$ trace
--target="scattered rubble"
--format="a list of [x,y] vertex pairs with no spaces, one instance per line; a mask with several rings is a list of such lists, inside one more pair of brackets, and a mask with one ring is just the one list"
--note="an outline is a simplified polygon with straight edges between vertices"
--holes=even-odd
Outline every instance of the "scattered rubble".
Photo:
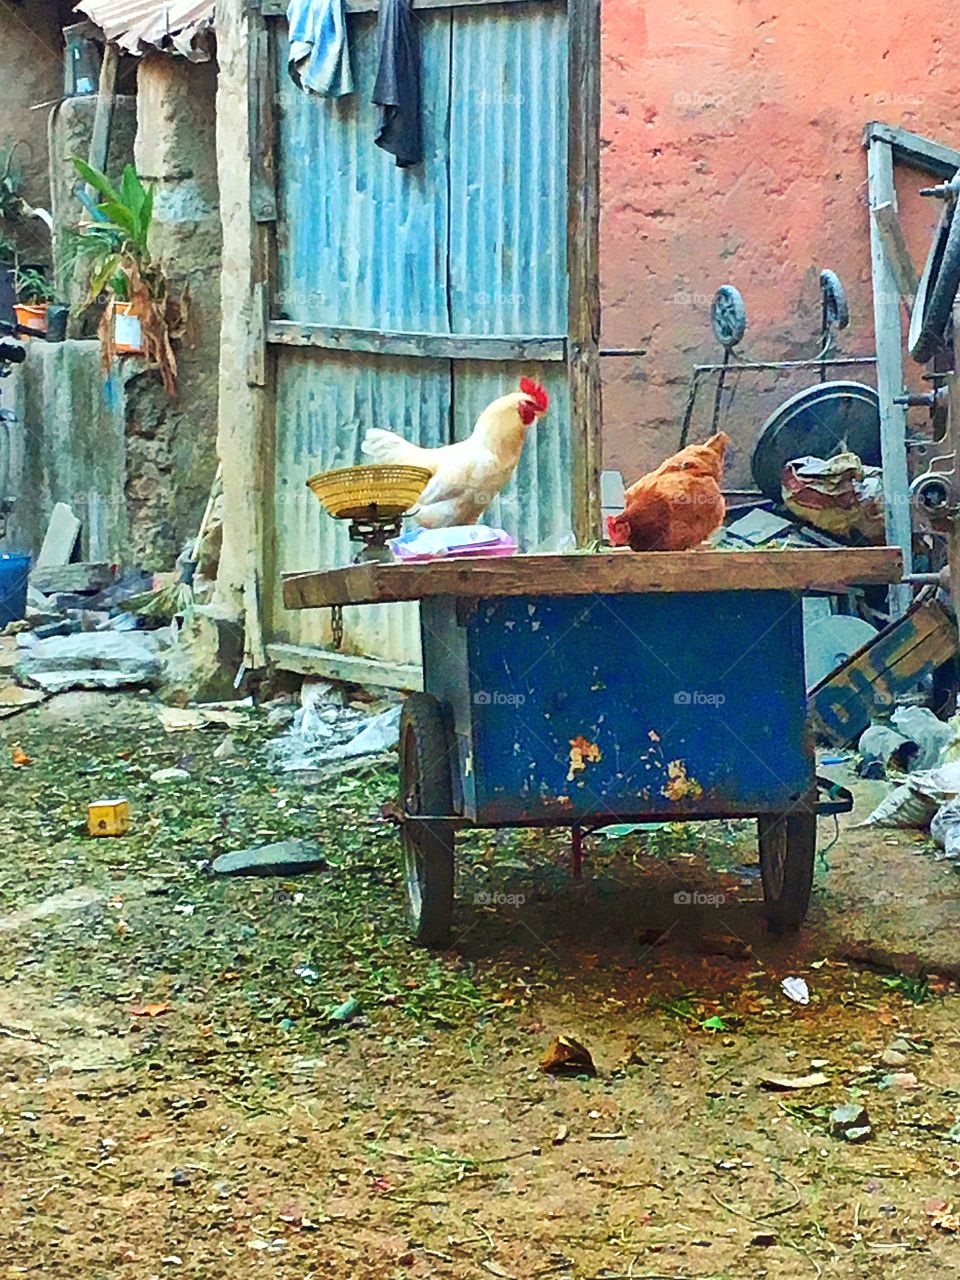
[[18,677],[51,693],[73,688],[96,689],[114,689],[126,686],[152,686],[158,683],[161,669],[156,640],[147,633],[87,632],[37,641],[25,652],[14,671]]

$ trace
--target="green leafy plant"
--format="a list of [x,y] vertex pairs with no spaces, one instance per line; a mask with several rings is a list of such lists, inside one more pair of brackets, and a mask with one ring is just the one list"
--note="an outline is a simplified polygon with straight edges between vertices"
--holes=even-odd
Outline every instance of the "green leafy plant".
[[16,160],[16,152],[21,143],[16,142],[6,148],[0,148],[0,218],[10,220],[20,215],[22,211],[22,203],[21,193],[23,182],[22,170]]
[[105,300],[106,304],[99,330],[104,363],[108,367],[115,354],[114,317],[117,302],[128,303],[139,322],[147,361],[159,369],[168,394],[175,397],[177,366],[171,340],[183,334],[185,305],[170,298],[164,267],[150,256],[149,237],[153,219],[154,195],[130,164],[125,167],[120,183],[115,186],[106,175],[75,155],[72,161],[80,177],[100,197],[91,207],[92,219],[82,224],[74,239],[74,257],[85,260],[90,267],[89,302]]
[[42,270],[34,267],[16,268],[14,279],[18,302],[39,305],[51,302],[53,298],[53,290]]

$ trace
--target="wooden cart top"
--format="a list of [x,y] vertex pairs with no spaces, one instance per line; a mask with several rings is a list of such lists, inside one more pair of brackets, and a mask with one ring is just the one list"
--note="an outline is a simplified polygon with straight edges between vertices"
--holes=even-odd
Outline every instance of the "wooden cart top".
[[511,557],[461,557],[414,564],[362,563],[343,568],[283,575],[283,600],[288,609],[304,609],[336,605],[412,601],[434,596],[457,596],[479,598],[537,595],[545,596],[757,590],[841,592],[855,585],[887,584],[902,579],[902,552],[894,547],[866,548],[728,551],[700,550],[677,552],[637,553],[628,550],[586,554],[519,555]]

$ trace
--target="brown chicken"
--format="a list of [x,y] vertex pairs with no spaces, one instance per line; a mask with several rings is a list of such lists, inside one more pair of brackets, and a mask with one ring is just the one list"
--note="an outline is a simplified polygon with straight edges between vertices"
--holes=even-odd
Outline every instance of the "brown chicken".
[[620,515],[608,517],[607,526],[610,544],[617,547],[629,545],[634,551],[674,551],[694,548],[720,528],[725,514],[725,505],[719,483],[723,473],[724,454],[730,438],[721,431],[702,445],[687,446],[627,489],[625,493],[625,509]]

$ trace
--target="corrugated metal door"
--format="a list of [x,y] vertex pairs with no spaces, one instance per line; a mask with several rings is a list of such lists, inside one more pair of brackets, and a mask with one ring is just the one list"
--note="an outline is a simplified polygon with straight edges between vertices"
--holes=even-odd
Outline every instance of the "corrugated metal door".
[[[280,574],[347,563],[352,551],[343,525],[328,518],[303,483],[310,473],[359,462],[359,442],[368,426],[384,426],[429,446],[468,435],[481,408],[527,374],[543,381],[552,399],[550,414],[529,437],[517,475],[486,517],[517,533],[525,550],[559,537],[571,527],[570,411],[563,343],[567,325],[566,216],[566,9],[560,0],[452,8],[420,7],[425,163],[403,171],[373,143],[378,113],[370,102],[378,54],[376,13],[352,13],[348,20],[356,93],[337,102],[305,95],[286,76],[286,24],[273,26],[278,90],[278,253],[270,332],[278,346],[273,541],[270,547],[272,604],[268,619],[272,641],[327,647],[330,639],[326,612],[285,612],[279,597]],[[395,662],[419,662],[419,634],[413,606],[345,609],[343,651]]]

